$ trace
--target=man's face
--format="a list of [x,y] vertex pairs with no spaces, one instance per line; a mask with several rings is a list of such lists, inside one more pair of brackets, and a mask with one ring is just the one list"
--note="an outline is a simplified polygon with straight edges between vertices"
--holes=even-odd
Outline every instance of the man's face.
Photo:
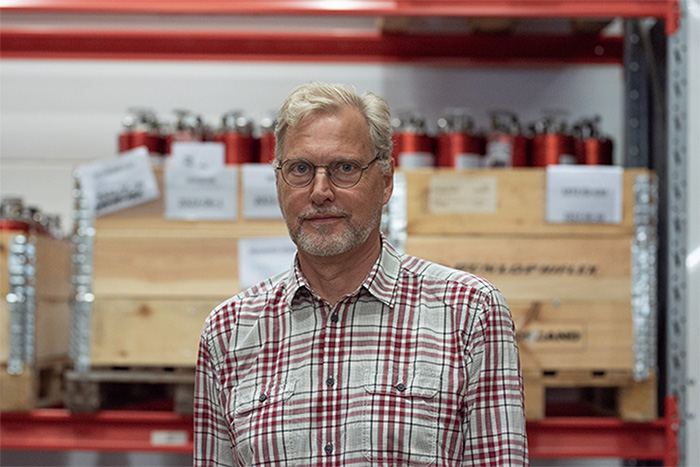
[[[334,256],[350,251],[364,244],[373,232],[378,231],[381,216],[382,206],[388,202],[393,188],[393,174],[383,175],[375,162],[366,169],[357,185],[350,188],[339,188],[332,184],[324,168],[318,168],[311,184],[302,188],[293,188],[284,181],[278,170],[276,182],[279,202],[291,237],[301,251],[316,256]],[[363,167],[375,158],[370,145],[367,125],[360,113],[354,109],[346,108],[335,114],[310,115],[297,126],[288,130],[285,142],[285,152],[282,157],[282,163],[290,159],[305,159],[315,165],[327,165],[338,159],[354,159]]]

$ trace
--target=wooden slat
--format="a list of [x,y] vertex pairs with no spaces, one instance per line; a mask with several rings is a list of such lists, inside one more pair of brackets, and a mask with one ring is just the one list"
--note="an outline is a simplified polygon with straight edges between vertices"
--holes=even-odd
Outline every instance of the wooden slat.
[[[407,231],[409,235],[451,234],[492,234],[545,235],[566,234],[596,236],[623,234],[632,235],[634,228],[634,183],[637,176],[649,174],[648,170],[636,169],[625,170],[623,177],[623,216],[621,224],[586,224],[548,223],[545,218],[546,184],[546,173],[544,169],[525,168],[505,170],[480,170],[460,171],[449,169],[423,169],[404,172],[407,186]],[[497,187],[492,200],[497,209],[490,212],[455,212],[436,212],[431,206],[430,187],[434,180],[461,181],[465,183],[487,183]],[[464,204],[474,203],[474,199],[465,199]]]
[[591,300],[590,301],[534,302],[529,303],[514,301],[509,303],[516,327],[521,364],[524,372],[567,371],[626,371],[632,373],[634,366],[634,339],[631,306],[628,301],[613,301]]
[[94,245],[94,268],[93,291],[97,298],[113,297],[219,297],[223,300],[239,291],[237,239],[227,237],[214,237],[210,238],[167,236],[135,236],[113,237],[97,234]]
[[[547,405],[547,388],[613,388],[615,393],[614,408],[616,415],[624,421],[645,422],[655,420],[658,416],[657,389],[657,378],[654,372],[646,381],[635,381],[631,372],[591,372],[571,370],[546,374],[535,372],[523,372],[526,420],[540,420],[545,418]],[[580,403],[590,403],[582,399]]]
[[180,300],[128,299],[98,299],[93,304],[91,329],[90,358],[91,365],[100,366],[152,366],[157,367],[186,366],[191,367],[195,366],[199,339],[205,318],[221,300],[215,299],[184,299]]
[[36,296],[47,299],[68,301],[72,293],[71,275],[72,271],[72,246],[70,241],[66,239],[58,239],[39,234],[36,238]]
[[630,236],[600,237],[536,237],[459,235],[427,236],[409,236],[406,243],[406,253],[451,267],[474,273],[491,281],[500,289],[508,300],[521,301],[584,300],[588,299],[629,301],[631,297],[631,267]]

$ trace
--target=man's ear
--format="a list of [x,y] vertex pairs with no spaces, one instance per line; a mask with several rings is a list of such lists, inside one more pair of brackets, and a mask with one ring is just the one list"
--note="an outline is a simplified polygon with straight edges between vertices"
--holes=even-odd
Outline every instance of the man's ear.
[[390,168],[387,174],[383,174],[384,186],[383,205],[386,205],[389,201],[392,195],[393,191],[394,183],[393,184],[394,176],[394,161],[392,156],[390,159]]

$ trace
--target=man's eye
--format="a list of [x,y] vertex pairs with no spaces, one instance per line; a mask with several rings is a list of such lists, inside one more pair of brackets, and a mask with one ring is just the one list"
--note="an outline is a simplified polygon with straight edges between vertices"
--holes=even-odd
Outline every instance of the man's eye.
[[308,164],[302,163],[297,163],[292,165],[291,169],[291,173],[296,174],[300,174],[298,175],[304,174],[308,172],[310,168],[309,168]]
[[349,173],[353,172],[356,168],[356,165],[350,162],[344,162],[338,164],[337,170],[343,173]]

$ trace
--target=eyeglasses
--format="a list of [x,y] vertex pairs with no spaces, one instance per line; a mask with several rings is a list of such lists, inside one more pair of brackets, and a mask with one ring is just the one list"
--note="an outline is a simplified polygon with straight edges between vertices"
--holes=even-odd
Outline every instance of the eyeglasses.
[[325,168],[328,177],[333,185],[340,188],[350,188],[356,185],[360,180],[365,170],[379,159],[376,157],[365,166],[352,159],[339,159],[334,161],[327,165],[315,165],[304,159],[292,159],[288,160],[275,168],[281,172],[283,180],[292,187],[297,188],[302,188],[307,186],[314,180],[317,168]]

